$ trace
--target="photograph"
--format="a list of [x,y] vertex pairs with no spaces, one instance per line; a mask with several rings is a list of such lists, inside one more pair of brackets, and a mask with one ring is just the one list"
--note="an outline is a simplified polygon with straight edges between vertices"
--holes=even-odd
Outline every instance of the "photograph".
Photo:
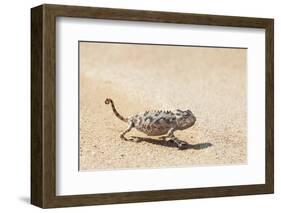
[[119,43],[112,42],[78,41],[79,73],[79,171],[96,171],[126,169],[144,169],[207,166],[237,165],[247,164],[247,48],[233,47],[196,46],[165,44]]
[[30,203],[41,208],[52,208],[177,200],[268,194],[274,194],[274,18],[268,18],[232,13],[228,15],[219,15],[214,7],[211,13],[190,13],[186,11],[179,12],[170,10],[127,9],[131,7],[105,7],[47,4],[43,4],[31,8],[30,101],[31,110],[30,153]]

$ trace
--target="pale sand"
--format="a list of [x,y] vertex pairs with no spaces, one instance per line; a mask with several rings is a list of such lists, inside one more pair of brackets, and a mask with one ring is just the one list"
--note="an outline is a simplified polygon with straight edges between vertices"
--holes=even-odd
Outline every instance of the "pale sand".
[[[101,170],[192,166],[242,164],[247,163],[247,142],[246,63],[247,49],[160,46],[156,45],[99,44],[82,42],[80,46],[80,170]],[[118,111],[124,116],[132,115],[150,109],[189,109],[197,116],[197,122],[192,128],[182,131],[177,131],[175,136],[191,144],[187,150],[178,150],[173,144],[160,142],[157,137],[151,138],[133,129],[127,136],[138,136],[147,137],[145,141],[139,143],[123,141],[119,138],[120,134],[128,125],[115,117],[109,105],[105,105],[104,100],[108,97],[112,98]]]

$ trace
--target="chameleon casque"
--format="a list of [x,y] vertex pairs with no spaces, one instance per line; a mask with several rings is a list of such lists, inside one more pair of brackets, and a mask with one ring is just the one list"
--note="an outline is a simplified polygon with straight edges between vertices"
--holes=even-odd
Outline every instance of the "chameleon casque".
[[133,127],[139,131],[144,133],[149,136],[162,136],[161,139],[172,141],[176,144],[179,149],[183,148],[186,143],[178,139],[174,136],[174,132],[178,130],[183,130],[189,128],[195,124],[196,118],[190,110],[179,110],[179,109],[172,111],[164,111],[160,110],[156,111],[147,111],[125,118],[118,113],[113,102],[110,98],[105,99],[105,104],[111,104],[112,109],[116,117],[123,121],[127,123],[128,125],[127,129],[120,134],[120,138],[123,140],[128,141],[130,140],[137,141],[138,137],[132,137],[135,139],[127,139],[124,134],[128,133]]

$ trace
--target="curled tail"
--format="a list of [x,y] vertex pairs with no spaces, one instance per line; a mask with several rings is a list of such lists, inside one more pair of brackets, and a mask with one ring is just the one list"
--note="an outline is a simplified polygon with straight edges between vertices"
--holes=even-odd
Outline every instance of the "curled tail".
[[118,113],[112,100],[113,99],[108,98],[105,100],[105,104],[111,104],[111,106],[113,111],[116,116],[117,117],[121,120],[125,122],[129,121],[127,120],[129,119],[125,118]]

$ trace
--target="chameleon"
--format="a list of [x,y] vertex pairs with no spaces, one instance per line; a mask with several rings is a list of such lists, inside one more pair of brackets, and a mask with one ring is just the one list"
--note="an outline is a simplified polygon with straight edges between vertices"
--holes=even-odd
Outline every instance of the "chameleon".
[[[113,100],[107,97],[104,104],[110,104],[115,115],[118,118],[122,121],[127,123],[128,127],[120,134],[120,138],[125,141],[129,141],[130,140],[124,136],[134,128],[141,132],[145,133],[148,136],[163,136],[160,138],[166,141],[171,141],[175,143],[179,149],[183,148],[186,143],[182,141],[175,137],[174,132],[178,130],[184,130],[189,128],[193,126],[196,121],[196,118],[193,113],[189,110],[182,110],[178,109],[171,111],[153,110],[142,112],[126,118],[119,114],[116,109]],[[136,141],[139,139],[136,137],[131,137],[136,140],[130,139],[131,140]]]

